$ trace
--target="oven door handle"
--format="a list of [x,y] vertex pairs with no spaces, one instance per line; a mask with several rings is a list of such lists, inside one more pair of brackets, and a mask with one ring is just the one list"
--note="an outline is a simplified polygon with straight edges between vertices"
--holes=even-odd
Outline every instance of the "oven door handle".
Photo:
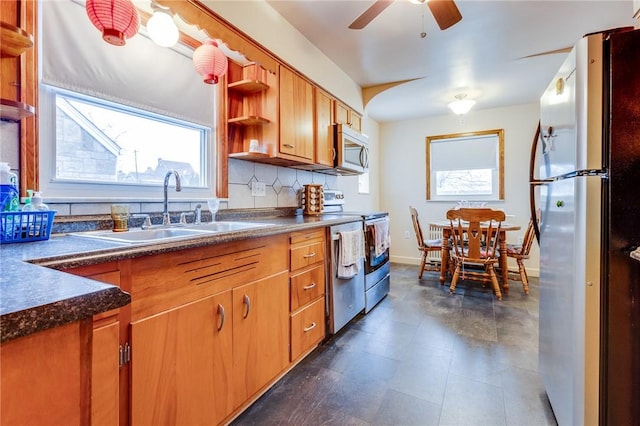
[[376,223],[386,221],[390,220],[389,219],[385,217],[386,218],[374,219],[373,219],[365,221],[365,226],[371,226]]

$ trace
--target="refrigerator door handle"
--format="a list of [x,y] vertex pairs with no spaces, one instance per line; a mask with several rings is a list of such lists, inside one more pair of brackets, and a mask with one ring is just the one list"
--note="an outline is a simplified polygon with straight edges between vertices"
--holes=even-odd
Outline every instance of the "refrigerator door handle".
[[[534,176],[536,154],[541,131],[541,123],[539,121],[532,144],[530,154],[529,177],[530,187],[529,185],[530,211],[530,218],[537,218],[537,208],[535,200],[535,187],[549,182],[536,179]],[[540,230],[538,220],[532,220],[536,240],[540,246]]]

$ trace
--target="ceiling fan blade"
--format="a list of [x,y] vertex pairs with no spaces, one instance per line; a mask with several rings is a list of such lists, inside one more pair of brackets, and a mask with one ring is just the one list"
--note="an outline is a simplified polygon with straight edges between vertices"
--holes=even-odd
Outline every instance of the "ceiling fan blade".
[[573,47],[564,47],[566,48],[562,48],[543,52],[533,54],[522,57],[518,59],[525,59],[554,54],[565,53],[571,52],[572,48]]
[[367,25],[375,18],[386,8],[395,0],[378,0],[366,10],[356,19],[350,24],[348,28],[353,29],[362,29]]
[[437,23],[441,30],[444,30],[452,26],[461,20],[462,16],[454,1],[455,0],[429,0],[427,4],[431,11]]

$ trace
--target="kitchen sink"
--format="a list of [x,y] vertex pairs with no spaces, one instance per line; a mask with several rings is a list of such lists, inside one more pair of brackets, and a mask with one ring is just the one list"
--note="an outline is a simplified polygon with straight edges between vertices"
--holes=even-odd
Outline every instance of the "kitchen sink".
[[117,242],[132,243],[141,243],[162,241],[188,237],[199,236],[210,234],[208,231],[195,229],[167,227],[162,228],[140,229],[134,229],[124,232],[114,232],[110,230],[106,231],[96,231],[76,233],[71,235],[82,237],[98,239]]
[[180,239],[216,234],[261,227],[270,226],[269,224],[246,222],[209,222],[211,223],[193,224],[183,225],[183,224],[142,229],[137,228],[124,232],[114,232],[110,230],[102,231],[94,231],[75,233],[70,235],[123,243],[139,243],[160,242],[169,240]]
[[257,228],[274,225],[266,223],[244,222],[221,221],[219,222],[207,222],[199,224],[191,224],[187,225],[188,229],[201,230],[209,232],[228,232],[248,229]]

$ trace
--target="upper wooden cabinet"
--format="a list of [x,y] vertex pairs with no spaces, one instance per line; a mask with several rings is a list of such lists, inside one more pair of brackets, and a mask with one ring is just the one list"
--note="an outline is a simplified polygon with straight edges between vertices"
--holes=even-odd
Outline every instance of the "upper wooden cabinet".
[[334,121],[333,98],[325,92],[317,88],[315,90],[315,163],[322,166],[333,167],[335,152],[333,145],[333,128],[332,126]]
[[310,83],[288,68],[280,66],[280,130],[279,153],[294,157],[300,161],[310,163],[314,162],[314,88]]
[[360,114],[354,110],[353,110],[341,102],[337,100],[335,102],[335,123],[340,124],[346,125],[355,130],[360,132],[362,131],[361,120],[362,118]]

